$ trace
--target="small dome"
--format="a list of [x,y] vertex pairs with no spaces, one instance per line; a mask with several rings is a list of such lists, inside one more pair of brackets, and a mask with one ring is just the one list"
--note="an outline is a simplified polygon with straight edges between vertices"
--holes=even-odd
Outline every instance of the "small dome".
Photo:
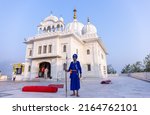
[[82,35],[82,29],[84,25],[76,20],[75,20],[72,22],[67,24],[65,29],[67,32],[72,31],[70,32],[74,32],[80,35]]
[[54,17],[51,13],[51,15],[45,18],[44,21],[52,21],[57,22],[58,20],[58,19],[55,15]]
[[61,16],[59,19],[60,21],[64,22],[64,20]]
[[84,35],[85,34],[96,34],[97,32],[97,30],[95,26],[89,22],[88,21],[87,25],[84,26],[82,30],[82,34]]

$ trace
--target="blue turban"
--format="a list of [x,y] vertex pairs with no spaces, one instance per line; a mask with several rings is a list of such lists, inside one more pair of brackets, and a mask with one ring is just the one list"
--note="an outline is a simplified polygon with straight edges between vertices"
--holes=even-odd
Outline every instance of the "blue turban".
[[77,59],[78,58],[77,54],[74,54],[72,57]]

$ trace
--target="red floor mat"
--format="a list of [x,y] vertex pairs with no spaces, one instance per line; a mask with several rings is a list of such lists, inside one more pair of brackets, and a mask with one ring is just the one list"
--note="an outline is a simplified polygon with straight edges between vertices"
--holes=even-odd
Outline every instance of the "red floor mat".
[[51,87],[62,88],[64,87],[64,84],[50,84],[47,86]]
[[42,86],[24,86],[22,89],[23,92],[43,92],[52,93],[56,93],[58,90],[58,88],[56,87]]

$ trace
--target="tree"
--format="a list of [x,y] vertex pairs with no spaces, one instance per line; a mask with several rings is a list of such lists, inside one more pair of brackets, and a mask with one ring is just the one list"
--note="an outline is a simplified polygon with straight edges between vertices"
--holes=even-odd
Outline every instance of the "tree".
[[131,65],[129,64],[127,65],[122,69],[121,73],[131,73]]
[[144,64],[143,66],[141,61],[137,61],[137,62],[131,65],[129,64],[124,67],[121,72],[122,73],[128,73],[141,72],[150,72],[150,54],[146,56],[144,60]]
[[146,72],[150,72],[150,54],[146,56],[144,60],[144,64],[145,68],[144,71]]
[[113,65],[107,65],[107,73],[110,74],[116,74],[118,72],[111,66]]
[[129,64],[124,67],[121,72],[122,73],[130,73],[139,72],[143,72],[144,71],[143,67],[144,68],[141,61],[137,61],[136,63],[131,65]]
[[134,64],[133,64],[131,68],[132,68],[131,71],[132,73],[137,72],[143,72],[143,66],[141,61],[138,61]]

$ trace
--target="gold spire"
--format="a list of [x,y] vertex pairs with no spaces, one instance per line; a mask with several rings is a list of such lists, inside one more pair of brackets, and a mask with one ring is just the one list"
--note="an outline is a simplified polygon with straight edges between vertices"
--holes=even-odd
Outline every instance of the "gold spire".
[[76,12],[77,12],[76,8],[73,10],[74,14],[73,18],[76,19],[77,19],[77,17]]

